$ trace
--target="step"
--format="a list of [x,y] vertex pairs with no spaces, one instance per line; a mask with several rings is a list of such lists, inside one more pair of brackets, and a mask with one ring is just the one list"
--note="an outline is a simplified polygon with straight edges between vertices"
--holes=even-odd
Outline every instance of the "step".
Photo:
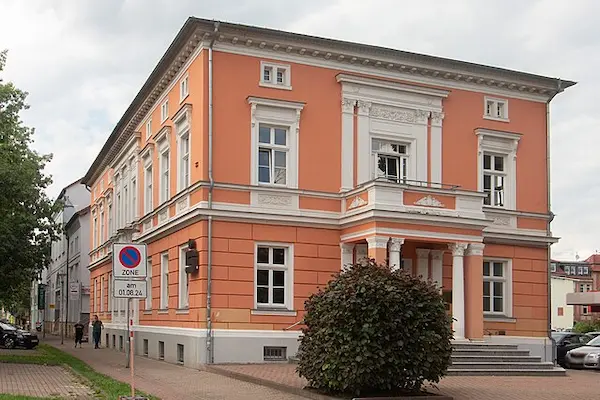
[[500,350],[517,350],[519,345],[503,344],[495,344],[480,342],[468,342],[466,343],[453,343],[452,348],[457,350],[472,349],[479,349]]
[[450,369],[454,370],[523,370],[550,370],[554,368],[554,364],[549,362],[515,363],[492,363],[470,362],[452,362]]
[[527,350],[505,350],[483,349],[462,349],[460,350],[455,350],[452,352],[452,356],[529,356],[530,352]]
[[563,368],[555,367],[552,369],[528,369],[520,370],[516,369],[512,370],[496,370],[490,369],[468,370],[458,370],[448,369],[447,376],[566,376],[566,372]]
[[452,362],[477,362],[486,363],[507,362],[511,363],[528,362],[538,363],[541,362],[541,357],[531,356],[508,356],[500,355],[496,356],[482,355],[454,355],[454,353],[451,357]]

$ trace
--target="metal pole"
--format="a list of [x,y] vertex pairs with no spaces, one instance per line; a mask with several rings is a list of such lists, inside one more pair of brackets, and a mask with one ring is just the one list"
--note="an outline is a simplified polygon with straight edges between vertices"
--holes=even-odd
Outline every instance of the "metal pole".
[[128,339],[127,344],[128,347],[126,353],[125,351],[126,357],[126,368],[130,368],[130,356],[129,354],[131,346],[130,329],[129,321],[130,317],[130,302],[128,298],[127,303],[127,335]]
[[[61,300],[62,300],[65,291],[64,286],[64,276],[65,275],[61,276]],[[60,326],[61,334],[61,345],[65,344],[64,343],[64,325],[61,324]],[[62,314],[62,310],[64,302],[65,301],[61,301],[61,305],[59,312]],[[60,321],[59,319],[59,323],[60,325]]]
[[[135,396],[134,367],[134,357],[133,344],[134,340],[133,333],[133,316],[130,314],[128,323],[129,337],[129,361],[130,365],[131,387],[131,397],[134,398]],[[128,310],[131,310],[131,305],[132,299],[128,299]]]
[[66,258],[66,284],[68,292],[66,295],[66,303],[65,307],[66,309],[65,313],[64,330],[66,333],[67,329],[68,320],[69,312],[69,300],[70,294],[69,271],[69,238],[68,234],[65,228],[65,236],[67,241]]

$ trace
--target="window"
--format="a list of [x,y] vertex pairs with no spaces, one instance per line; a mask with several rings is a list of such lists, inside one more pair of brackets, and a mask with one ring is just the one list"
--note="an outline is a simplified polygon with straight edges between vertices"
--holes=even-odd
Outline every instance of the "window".
[[150,117],[146,123],[146,139],[150,138],[152,135],[152,120]]
[[160,284],[161,288],[160,297],[160,309],[168,309],[168,291],[169,279],[168,275],[169,271],[168,270],[169,258],[168,253],[163,253],[161,256],[161,280]]
[[112,204],[109,204],[108,207],[108,237],[112,236],[113,232],[113,211]]
[[101,277],[100,296],[100,312],[104,312],[104,292],[105,280],[104,276]]
[[569,275],[571,272],[570,266],[566,265],[568,266],[565,266],[563,267],[565,274]]
[[149,343],[148,339],[143,339],[143,355],[146,357],[148,357],[149,351]]
[[184,345],[182,344],[177,344],[177,360],[178,364],[184,364]]
[[505,196],[504,192],[505,188],[505,156],[486,154],[483,155],[483,186],[486,196],[484,199],[484,204],[499,207],[504,207],[505,203]]
[[161,106],[161,123],[166,121],[168,118],[168,100],[166,100]]
[[585,315],[589,314],[590,313],[589,306],[582,306],[582,314]]
[[488,119],[501,120],[508,120],[508,104],[506,100],[497,99],[485,97],[485,103],[484,118]]
[[511,316],[512,310],[512,306],[511,295],[509,286],[511,281],[509,263],[505,261],[493,260],[484,260],[483,265],[483,310],[486,314]]
[[588,275],[589,273],[589,267],[582,267],[583,269],[583,275]]
[[178,309],[184,309],[189,307],[189,274],[187,274],[185,270],[186,266],[186,256],[187,246],[183,246],[185,247],[180,247],[179,254],[179,288],[178,292],[179,298],[179,302]]
[[170,157],[169,150],[168,148],[162,152],[160,156],[160,167],[161,171],[160,176],[160,202],[162,203],[170,199],[169,182],[170,182],[169,175],[169,169]]
[[105,224],[104,220],[105,214],[104,216],[104,211],[101,211],[100,214],[100,244],[103,244],[105,241]]
[[261,124],[259,128],[258,170],[258,182],[262,183],[282,185],[286,185],[287,180],[288,138],[288,131],[286,128],[270,126]]
[[552,273],[556,272],[557,268],[555,263],[551,263],[551,272],[554,272]]
[[96,248],[97,246],[98,239],[97,234],[97,227],[98,223],[97,218],[94,214],[93,221],[93,233],[92,231],[93,237],[93,247]]
[[258,244],[256,248],[255,289],[255,300],[257,308],[291,308],[292,291],[292,281],[293,273],[291,270],[291,265],[293,258],[291,247],[280,245],[262,245]]
[[478,137],[478,190],[486,194],[484,201],[485,206],[513,209],[516,207],[516,160],[517,148],[521,135],[507,132],[495,131],[483,129],[477,129],[476,134]]
[[163,341],[159,341],[158,344],[158,356],[159,360],[164,360],[164,343]]
[[187,115],[177,121],[176,126],[178,141],[178,183],[177,181],[178,191],[182,190],[188,187],[190,183],[190,135],[188,118]]
[[377,139],[373,139],[372,144],[372,150],[376,166],[375,165],[376,177],[378,178],[382,178],[389,181],[399,183],[407,183],[408,167],[408,158],[407,145],[395,143]]
[[265,346],[263,349],[263,361],[287,361],[287,347],[281,347]]
[[94,294],[93,306],[94,312],[98,312],[98,302],[99,288],[98,279],[95,279],[94,284],[94,291],[93,296]]
[[261,62],[261,76],[259,85],[261,86],[291,90],[291,67],[288,65],[284,65]]
[[109,273],[108,280],[108,311],[112,313],[114,311],[113,306],[113,300],[112,281],[112,275],[113,274]]
[[189,94],[189,79],[188,75],[186,75],[181,79],[180,84],[180,102],[182,102]]
[[133,177],[131,183],[131,220],[135,220],[137,217],[137,184],[136,179],[137,178]]
[[145,309],[147,310],[151,310],[152,308],[152,258],[148,256],[147,263],[147,276],[146,280],[147,286],[147,295],[145,301]]

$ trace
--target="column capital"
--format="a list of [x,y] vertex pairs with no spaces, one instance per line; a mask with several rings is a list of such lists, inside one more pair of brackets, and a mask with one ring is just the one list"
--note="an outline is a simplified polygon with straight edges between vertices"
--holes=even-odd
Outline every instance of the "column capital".
[[416,249],[416,254],[418,259],[428,258],[431,251],[430,249]]
[[358,100],[357,102],[358,108],[358,114],[361,115],[367,116],[369,115],[372,104],[371,102],[366,101],[362,100]]
[[356,100],[354,99],[343,98],[341,103],[342,105],[342,112],[345,113],[351,113],[351,115],[354,111],[354,108],[356,104]]
[[387,248],[388,242],[390,238],[387,236],[373,236],[366,238],[366,240],[369,248]]
[[397,252],[401,251],[401,248],[404,243],[405,239],[403,238],[391,238],[391,242],[390,249],[391,252]]
[[442,260],[443,258],[444,250],[431,250],[430,254],[431,254],[433,260]]
[[470,243],[466,251],[466,255],[469,256],[483,256],[483,253],[485,245],[482,243]]
[[354,243],[340,243],[340,247],[342,252],[342,254],[352,254],[354,249],[355,245]]
[[464,254],[468,244],[466,243],[453,243],[448,245],[449,250],[451,250],[453,256],[457,256],[460,257],[464,256]]

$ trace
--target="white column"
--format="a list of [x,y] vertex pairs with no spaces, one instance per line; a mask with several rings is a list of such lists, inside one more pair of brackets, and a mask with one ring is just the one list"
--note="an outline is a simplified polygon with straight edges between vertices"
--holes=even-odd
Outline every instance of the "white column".
[[453,324],[455,339],[464,339],[465,335],[465,306],[464,283],[464,252],[467,247],[467,243],[455,243],[449,245],[449,248],[452,252],[453,257],[452,276],[452,315],[455,320]]
[[429,280],[429,257],[430,249],[416,249],[417,261],[417,276],[422,276],[423,280]]
[[435,284],[440,288],[442,287],[443,277],[443,257],[444,251],[440,250],[431,250],[432,275],[432,279]]
[[[430,137],[431,141],[430,163],[431,169],[431,182],[442,183],[442,121],[444,117],[444,113],[440,112],[431,112],[431,133]],[[434,187],[439,187],[442,185],[431,185]]]
[[341,270],[345,270],[345,266],[353,264],[353,253],[355,245],[351,243],[340,243],[341,253]]
[[365,244],[361,244],[359,245],[355,245],[356,259],[356,263],[361,263],[368,259],[368,246]]
[[357,100],[344,98],[342,101],[342,128],[341,151],[341,191],[343,192],[353,189],[354,183],[354,108]]
[[401,268],[401,249],[404,242],[404,238],[392,238],[390,247],[389,252],[389,264],[393,270],[397,270],[397,269]]
[[373,179],[371,172],[372,168],[370,164],[371,156],[370,130],[369,123],[369,115],[372,103],[360,100],[359,99],[358,104],[357,133],[357,184],[359,185]]

